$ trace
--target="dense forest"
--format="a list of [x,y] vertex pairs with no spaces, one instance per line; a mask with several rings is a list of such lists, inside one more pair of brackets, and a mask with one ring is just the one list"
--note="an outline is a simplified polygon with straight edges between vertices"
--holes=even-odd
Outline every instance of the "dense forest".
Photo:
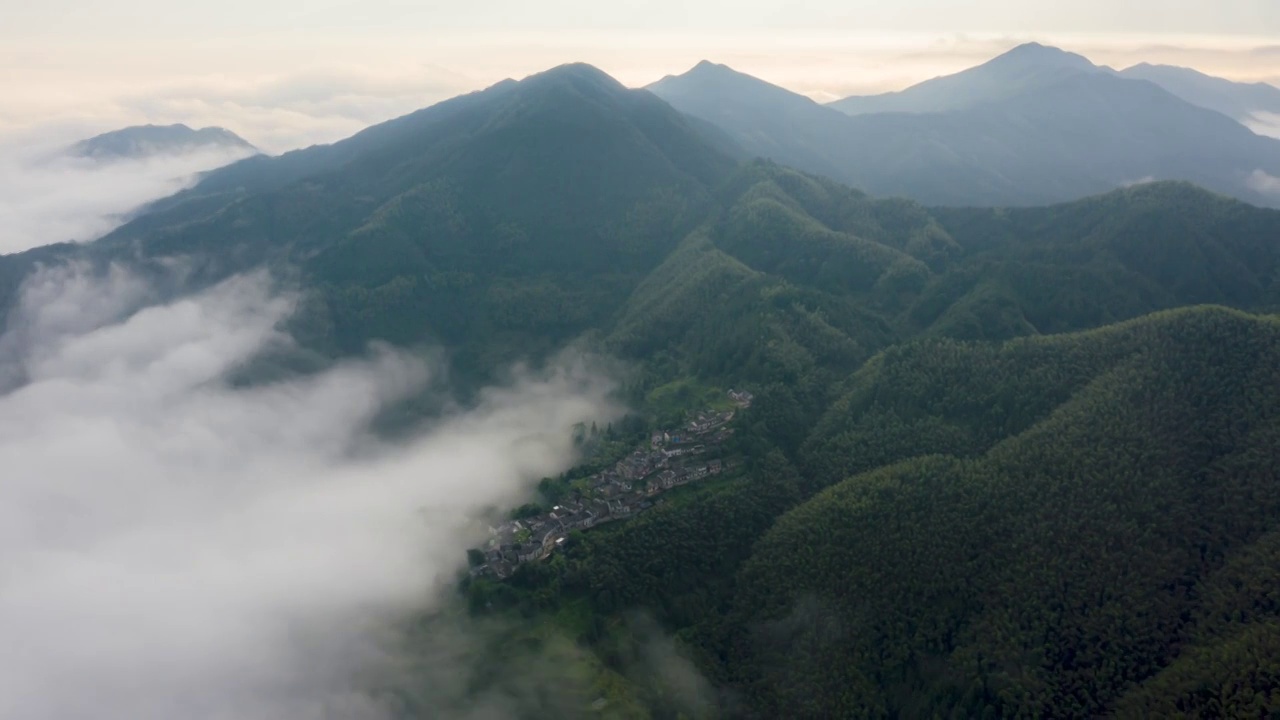
[[[159,290],[179,294],[263,264],[302,289],[290,367],[304,371],[363,351],[371,340],[446,347],[460,397],[496,379],[515,360],[538,362],[571,345],[625,360],[622,394],[636,412],[616,433],[631,441],[725,387],[749,387],[757,400],[736,422],[731,448],[744,470],[673,494],[673,500],[628,521],[577,534],[547,562],[523,565],[508,581],[460,579],[456,604],[408,629],[405,640],[423,665],[445,661],[467,669],[467,682],[446,692],[415,675],[386,691],[407,718],[502,695],[505,711],[524,717],[1260,717],[1280,711],[1280,495],[1280,324],[1280,215],[1182,183],[1149,183],[1050,208],[932,209],[907,200],[882,199],[763,160],[746,160],[730,138],[587,66],[570,66],[439,104],[330,146],[247,160],[218,171],[98,242],[0,257],[0,306],[9,307],[31,268],[70,258],[101,267],[126,261],[162,280],[168,258],[183,256],[188,272]],[[439,659],[432,637],[479,627],[492,642],[468,654]]]

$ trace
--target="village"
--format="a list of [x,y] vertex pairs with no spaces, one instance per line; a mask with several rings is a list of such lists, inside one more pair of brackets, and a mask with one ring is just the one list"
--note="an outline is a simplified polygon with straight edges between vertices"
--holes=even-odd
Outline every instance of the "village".
[[[570,532],[629,518],[662,502],[660,495],[668,490],[720,474],[725,470],[725,463],[719,456],[721,447],[734,431],[728,426],[735,416],[735,408],[719,411],[703,410],[696,413],[680,428],[654,431],[646,446],[639,447],[608,469],[587,478],[585,487],[544,514],[505,522],[490,529],[490,537],[482,552],[483,561],[471,567],[471,575],[507,578],[520,564],[546,559],[564,544]],[[736,409],[749,407],[753,399],[751,392],[730,390],[728,396]]]

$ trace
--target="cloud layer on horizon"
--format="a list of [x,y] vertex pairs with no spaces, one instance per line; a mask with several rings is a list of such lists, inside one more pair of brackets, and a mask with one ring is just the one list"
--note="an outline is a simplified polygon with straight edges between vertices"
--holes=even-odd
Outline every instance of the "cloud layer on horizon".
[[[858,33],[781,31],[765,35],[746,33],[532,31],[467,31],[429,36],[390,33],[378,38],[315,36],[307,46],[296,38],[265,47],[241,40],[210,41],[191,47],[170,42],[139,60],[108,43],[86,43],[69,48],[55,61],[36,62],[48,54],[48,48],[0,50],[0,65],[35,66],[12,91],[8,108],[0,111],[0,136],[39,125],[65,122],[93,132],[144,122],[226,126],[270,153],[341,139],[367,126],[510,77],[520,77],[571,61],[591,62],[630,86],[641,86],[708,58],[820,100],[900,89],[914,83],[979,64],[1021,42],[1037,40],[1078,52],[1101,64],[1123,67],[1141,62],[1187,65],[1212,74],[1240,80],[1280,82],[1279,53],[1263,39],[1222,37],[1071,34]],[[149,59],[159,53],[172,61],[159,68]]]
[[237,718],[243,720],[379,717],[380,709],[354,678],[382,658],[379,629],[409,613],[431,608],[437,583],[450,579],[480,529],[473,520],[484,508],[514,505],[529,494],[531,481],[564,469],[573,459],[569,427],[577,421],[612,417],[608,382],[577,363],[538,375],[518,374],[509,385],[488,390],[471,410],[457,411],[395,445],[368,433],[368,423],[381,409],[426,387],[433,371],[422,359],[386,349],[311,376],[251,387],[231,386],[224,376],[259,353],[291,342],[275,328],[294,306],[262,273],[233,279],[196,296],[152,306],[146,285],[123,269],[99,278],[73,266],[45,270],[31,281],[0,345],[0,366],[27,383],[0,398],[0,577],[0,716],[41,720],[71,717],[140,720]]

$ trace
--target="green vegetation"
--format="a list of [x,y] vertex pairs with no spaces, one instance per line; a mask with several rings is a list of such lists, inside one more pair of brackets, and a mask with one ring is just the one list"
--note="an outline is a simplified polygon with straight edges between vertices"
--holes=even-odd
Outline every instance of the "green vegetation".
[[[36,265],[74,257],[98,268],[125,258],[158,279],[171,256],[189,259],[182,288],[158,283],[159,293],[187,291],[263,264],[305,291],[290,328],[299,345],[251,370],[306,371],[381,342],[443,348],[462,401],[519,359],[538,364],[569,345],[620,359],[622,394],[636,412],[611,426],[578,429],[586,464],[540,484],[541,498],[513,513],[533,517],[687,411],[724,402],[726,388],[749,388],[756,400],[737,417],[723,456],[743,460],[731,473],[672,492],[667,501],[628,520],[573,534],[548,561],[523,564],[507,581],[461,579],[458,602],[407,635],[424,671],[390,689],[410,718],[499,697],[515,717],[917,717],[1264,716],[1278,711],[1279,591],[1280,329],[1269,313],[1280,309],[1280,215],[1177,183],[1151,183],[1052,208],[933,210],[905,200],[883,200],[764,161],[737,164],[731,146],[647,93],[626,90],[594,69],[572,66],[449,101],[328,146],[231,165],[96,243],[0,257],[0,306],[12,308],[20,281]],[[463,686],[441,685],[426,669],[445,662],[458,670]],[[452,631],[487,638],[460,651],[439,644]],[[432,412],[428,399],[403,414]]]
[[[1276,655],[1246,667],[1229,657],[1265,646],[1272,636],[1256,625],[1277,620],[1266,598],[1275,570],[1261,570],[1280,517],[1274,486],[1280,419],[1280,322],[1214,309],[1173,312],[1079,336],[992,348],[957,346],[951,359],[926,344],[906,370],[894,371],[893,386],[919,378],[901,397],[889,392],[895,413],[908,414],[917,388],[931,403],[938,432],[925,434],[918,449],[885,439],[908,428],[855,427],[840,436],[854,447],[880,450],[870,470],[838,484],[781,518],[757,548],[735,586],[735,671],[764,717],[785,708],[811,718],[861,713],[900,716],[1093,716],[1116,708],[1122,697],[1131,707],[1160,707],[1170,699],[1161,689],[1189,693],[1197,688],[1176,660],[1185,642],[1203,636],[1196,654],[1221,653],[1225,667],[1192,665],[1220,686],[1211,697],[1181,699],[1186,713],[1198,702],[1265,707]],[[1038,408],[991,401],[990,391],[1026,397],[1037,384],[1056,400]],[[928,371],[948,365],[958,385],[928,390]],[[1005,428],[1004,439],[973,432],[974,428]],[[828,446],[813,453],[842,455]],[[1071,378],[1088,364],[1087,378]]]

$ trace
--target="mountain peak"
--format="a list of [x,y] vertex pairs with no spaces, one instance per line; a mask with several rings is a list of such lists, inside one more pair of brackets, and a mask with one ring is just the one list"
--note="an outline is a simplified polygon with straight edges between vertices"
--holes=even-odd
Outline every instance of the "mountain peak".
[[1030,89],[1057,82],[1067,77],[1103,73],[1102,69],[1080,55],[1035,42],[1029,42],[1017,46],[982,64],[956,73],[927,80],[904,90],[875,96],[851,97],[831,103],[832,107],[851,115],[885,112],[934,113],[967,109],[1006,100]]
[[673,83],[691,80],[712,81],[733,78],[745,78],[749,77],[724,64],[717,63],[704,59],[684,73],[677,75],[668,75],[649,86],[651,89]]
[[157,155],[183,153],[199,150],[217,149],[257,153],[255,147],[229,130],[219,127],[207,127],[196,130],[183,123],[166,125],[148,124],[128,127],[108,132],[77,142],[67,150],[71,155],[101,159],[135,158]]
[[1064,53],[1061,49],[1052,46],[1048,46],[1035,41],[1031,41],[1017,45],[1005,54],[1047,54]]
[[526,89],[543,88],[559,85],[573,87],[577,92],[597,93],[610,95],[627,92],[627,88],[607,73],[587,63],[577,62],[561,65],[527,77],[516,84]]
[[[683,112],[714,122],[724,103],[741,106],[762,107],[777,105],[808,110],[818,106],[810,99],[725,65],[703,60],[683,74],[666,76],[645,88]],[[698,111],[692,110],[693,106],[698,106]]]
[[602,83],[613,86],[624,87],[607,73],[592,65],[582,62],[574,62],[560,65],[525,79],[547,78],[552,79],[568,79]]
[[1017,46],[989,61],[987,65],[1001,65],[1012,64],[1046,66],[1082,69],[1095,69],[1097,66],[1083,56],[1055,47],[1042,44],[1038,42],[1028,42]]

